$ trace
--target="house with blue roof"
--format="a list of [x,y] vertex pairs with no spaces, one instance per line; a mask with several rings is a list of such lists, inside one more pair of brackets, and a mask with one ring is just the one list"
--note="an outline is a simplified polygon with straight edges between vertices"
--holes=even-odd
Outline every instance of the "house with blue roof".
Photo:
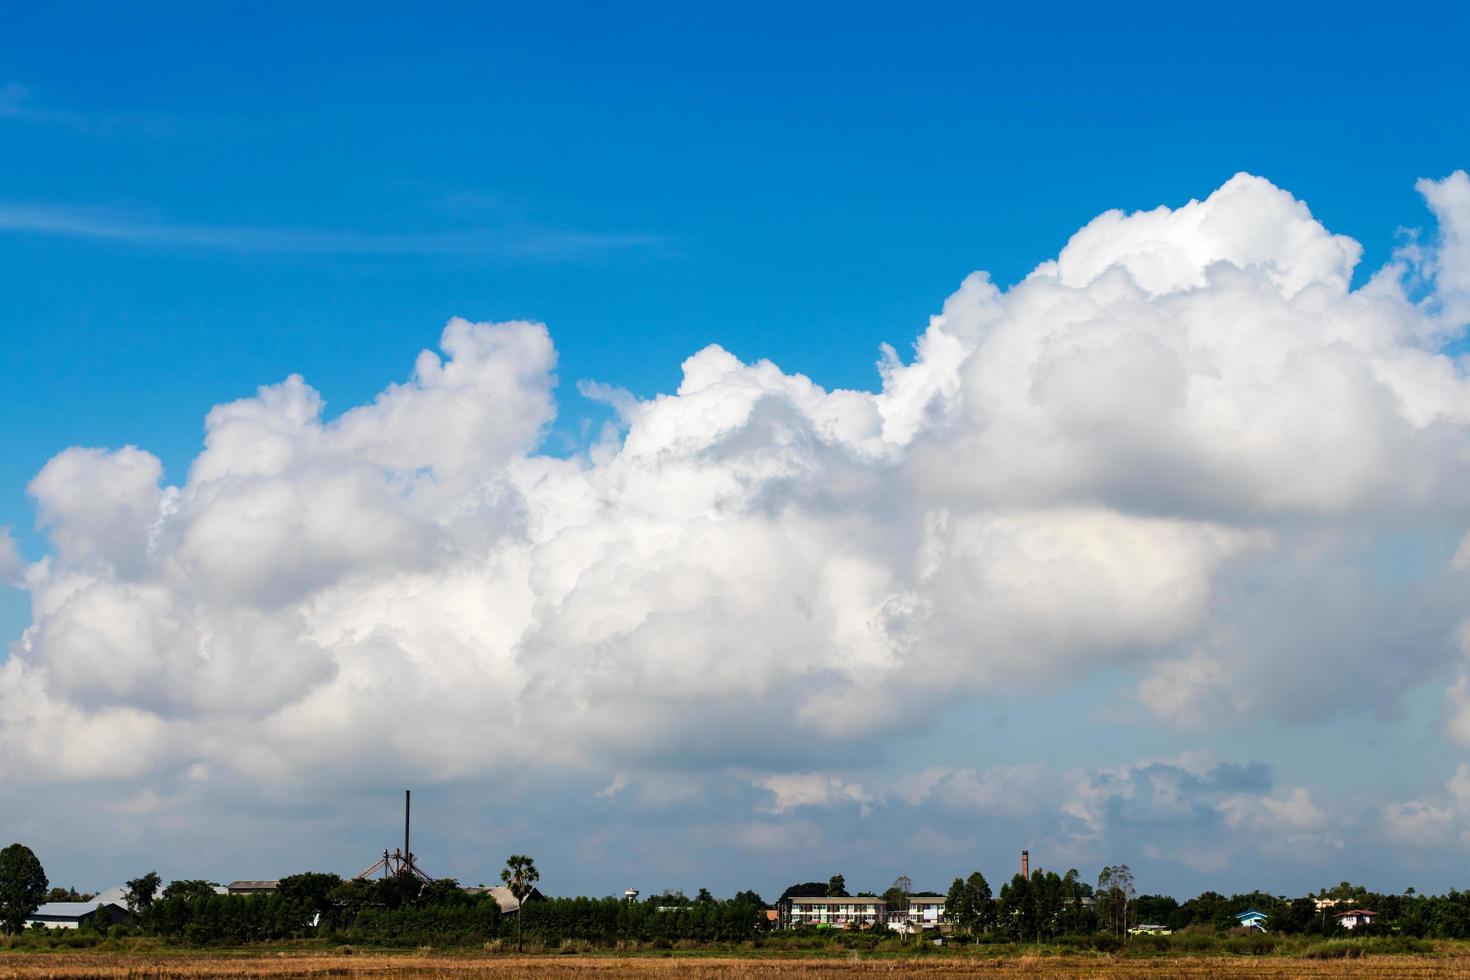
[[1269,916],[1257,910],[1252,909],[1239,913],[1235,917],[1240,927],[1259,931],[1266,932],[1265,924]]

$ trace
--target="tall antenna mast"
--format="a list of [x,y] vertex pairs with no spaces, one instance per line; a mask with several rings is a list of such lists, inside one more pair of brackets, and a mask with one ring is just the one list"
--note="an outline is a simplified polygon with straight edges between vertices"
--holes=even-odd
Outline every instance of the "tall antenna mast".
[[381,871],[385,878],[393,876],[406,877],[414,877],[427,884],[433,880],[417,863],[410,849],[411,809],[411,790],[405,790],[404,825],[404,837],[401,851],[396,849],[391,853],[385,849],[381,858],[372,865],[357,874],[354,879],[364,880]]

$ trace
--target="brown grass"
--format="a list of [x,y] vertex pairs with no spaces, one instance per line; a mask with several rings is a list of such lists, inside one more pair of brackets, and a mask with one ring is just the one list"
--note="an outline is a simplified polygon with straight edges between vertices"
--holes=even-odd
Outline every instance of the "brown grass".
[[1430,957],[1383,956],[1359,960],[1315,961],[1275,957],[1175,957],[1139,960],[1058,956],[1026,956],[976,960],[954,957],[913,960],[844,960],[581,956],[507,957],[503,956],[286,954],[235,956],[212,956],[81,953],[10,954],[0,956],[0,977],[70,980],[77,978],[119,978],[161,980],[223,977],[298,978],[355,977],[388,978],[453,978],[463,980],[480,977],[533,978],[694,978],[698,980],[738,980],[767,977],[800,980],[871,977],[998,978],[1202,978],[1362,978],[1470,976],[1470,956]]

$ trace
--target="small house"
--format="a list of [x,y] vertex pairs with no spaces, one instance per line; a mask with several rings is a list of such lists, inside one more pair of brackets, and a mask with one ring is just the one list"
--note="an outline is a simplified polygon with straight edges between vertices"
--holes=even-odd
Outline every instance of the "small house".
[[1257,910],[1252,909],[1239,913],[1235,917],[1240,927],[1262,932],[1266,932],[1265,924],[1269,916]]
[[1140,924],[1128,929],[1129,933],[1135,935],[1168,935],[1172,934],[1172,930],[1161,924]]
[[1342,928],[1351,930],[1361,926],[1369,925],[1380,915],[1375,911],[1363,909],[1352,909],[1347,911],[1335,914],[1335,919]]

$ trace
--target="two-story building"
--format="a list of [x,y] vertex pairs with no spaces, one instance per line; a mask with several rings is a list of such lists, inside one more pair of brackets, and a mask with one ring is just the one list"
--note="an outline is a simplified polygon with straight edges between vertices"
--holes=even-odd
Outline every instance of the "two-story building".
[[938,929],[943,920],[945,896],[911,895],[907,898],[908,908],[902,911],[890,913],[888,919],[890,927],[908,932],[915,932],[926,929]]
[[809,926],[829,928],[866,928],[885,921],[887,903],[880,897],[793,896],[783,901],[781,909],[782,928],[797,928]]

